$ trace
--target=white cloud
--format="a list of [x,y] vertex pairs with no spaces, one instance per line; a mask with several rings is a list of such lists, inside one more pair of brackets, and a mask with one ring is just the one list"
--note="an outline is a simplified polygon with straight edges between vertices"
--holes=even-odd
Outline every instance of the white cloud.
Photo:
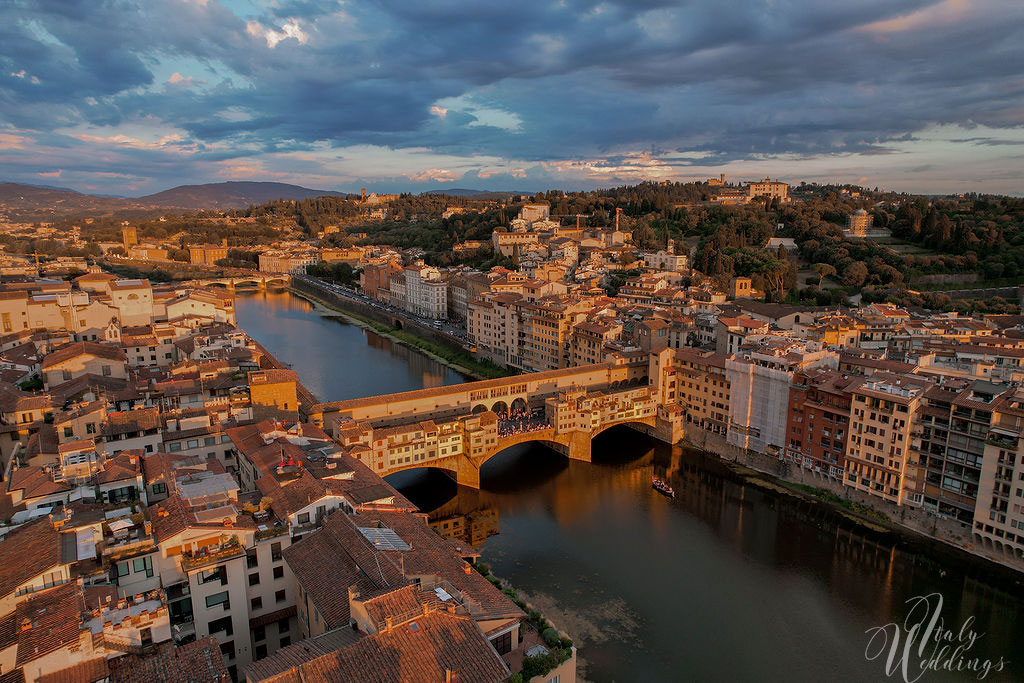
[[448,110],[447,108],[441,107],[436,105],[430,106],[430,112],[431,114],[443,119],[447,116]]
[[308,37],[295,20],[290,20],[283,25],[280,32],[267,29],[265,34],[268,46],[273,49],[280,41],[290,38],[295,39],[298,43],[303,44],[307,43]]
[[412,181],[417,182],[431,181],[440,182],[448,182],[456,180],[459,176],[455,173],[447,169],[435,168],[431,169],[427,169],[417,173],[406,176]]

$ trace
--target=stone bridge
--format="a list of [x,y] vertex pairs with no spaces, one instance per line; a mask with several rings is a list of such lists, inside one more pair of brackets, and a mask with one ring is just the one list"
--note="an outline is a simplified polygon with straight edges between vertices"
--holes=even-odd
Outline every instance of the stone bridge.
[[[642,368],[623,365],[601,364],[397,394],[316,405],[310,412],[312,419],[381,477],[414,468],[431,467],[447,471],[462,485],[479,488],[481,467],[490,459],[511,446],[538,441],[570,459],[591,461],[591,439],[612,426],[625,425],[668,443],[677,443],[683,436],[684,413],[675,402],[675,378],[669,352],[652,353]],[[524,417],[507,419],[509,409]]]
[[591,462],[592,439],[604,431],[616,426],[625,425],[670,443],[674,443],[683,437],[681,424],[674,427],[668,420],[662,420],[656,416],[634,417],[606,422],[591,430],[574,430],[559,432],[553,427],[516,434],[489,441],[477,452],[462,452],[454,455],[427,457],[420,460],[392,464],[376,461],[382,465],[375,468],[373,459],[367,462],[378,475],[385,476],[408,470],[429,467],[444,470],[462,486],[480,489],[482,466],[493,457],[511,447],[525,443],[539,443],[570,459]]
[[194,281],[197,285],[206,286],[223,287],[234,292],[237,288],[264,290],[269,286],[286,287],[291,284],[291,274],[263,273],[253,272],[249,274],[199,279]]

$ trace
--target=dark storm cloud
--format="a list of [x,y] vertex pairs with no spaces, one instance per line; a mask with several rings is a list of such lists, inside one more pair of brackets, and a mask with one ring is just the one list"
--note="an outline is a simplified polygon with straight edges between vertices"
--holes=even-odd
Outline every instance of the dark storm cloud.
[[0,130],[58,131],[81,125],[116,126],[155,120],[189,135],[189,164],[270,152],[301,151],[323,142],[336,147],[364,144],[540,162],[569,160],[657,147],[659,155],[701,152],[704,164],[782,154],[815,155],[890,151],[892,144],[935,123],[1006,128],[1024,124],[1024,6],[1014,0],[946,0],[827,2],[805,0],[686,2],[466,2],[462,0],[284,1],[237,13],[216,0],[12,1],[0,5]]

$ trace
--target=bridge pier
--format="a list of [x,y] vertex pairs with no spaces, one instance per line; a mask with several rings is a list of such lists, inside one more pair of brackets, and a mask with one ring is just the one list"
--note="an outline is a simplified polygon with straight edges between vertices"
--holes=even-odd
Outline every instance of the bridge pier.
[[565,454],[571,459],[587,462],[592,462],[592,439],[590,433],[581,431],[573,432],[569,440],[568,450]]
[[456,477],[456,481],[459,486],[464,486],[475,489],[480,489],[480,467],[467,458],[465,458],[459,463],[455,473]]

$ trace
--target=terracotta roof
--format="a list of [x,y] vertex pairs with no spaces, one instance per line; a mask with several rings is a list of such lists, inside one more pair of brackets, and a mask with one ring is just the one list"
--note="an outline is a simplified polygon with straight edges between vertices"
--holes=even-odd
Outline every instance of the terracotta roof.
[[81,586],[78,582],[70,582],[34,594],[17,606],[18,635],[17,666],[22,666],[58,649],[79,642],[81,613],[85,611],[85,601]]
[[329,654],[356,642],[364,636],[346,625],[280,649],[246,668],[245,673],[246,680],[255,681],[271,680],[280,675],[287,674],[303,664],[323,655]]
[[443,683],[454,679],[462,683],[496,683],[508,677],[509,669],[474,622],[470,619],[443,612],[436,612],[405,623],[395,628],[365,637],[356,643],[331,654],[324,655],[268,680],[279,681],[339,681],[364,682],[415,681],[419,683]]
[[[511,377],[476,381],[462,384],[437,387],[396,393],[383,396],[376,396],[315,404],[310,410],[310,414],[334,411],[344,411],[359,407],[375,405],[383,403],[393,403],[465,392],[472,392],[513,385],[525,380],[523,375]],[[602,367],[610,368],[611,364],[598,364],[591,366],[583,366],[532,373],[525,377],[531,381],[540,381],[575,375],[582,371]]]
[[408,585],[396,590],[373,597],[365,601],[363,605],[368,615],[375,623],[384,624],[388,618],[394,618],[397,624],[401,621],[400,617],[417,612],[421,614],[427,611],[436,611],[443,608],[443,603],[434,591],[425,591],[414,585]]
[[255,528],[255,524],[250,516],[244,515],[236,516],[231,526],[219,521],[212,523],[202,523],[198,521],[192,509],[182,499],[179,495],[175,494],[157,503],[151,507],[151,516],[154,536],[159,542],[163,542],[177,534],[189,528],[205,528],[223,530],[236,530],[243,527]]
[[160,428],[161,424],[159,410],[155,407],[109,413],[106,421],[103,425],[102,432],[105,436],[117,435]]
[[56,403],[49,395],[28,393],[21,390],[9,382],[0,382],[0,412],[11,412],[27,410],[39,410],[54,407]]
[[142,468],[139,455],[141,451],[126,451],[106,460],[101,471],[96,476],[97,483],[103,484],[130,480],[134,481],[142,473]]
[[248,383],[251,385],[257,385],[296,382],[299,382],[299,376],[295,371],[283,369],[267,369],[258,371],[250,371],[248,374]]
[[111,683],[226,683],[231,680],[224,662],[218,641],[215,637],[209,636],[194,642],[175,647],[173,643],[165,643],[158,646],[156,653],[148,656],[128,655],[109,661]]
[[106,657],[99,657],[75,664],[66,668],[51,672],[40,677],[37,683],[94,683],[108,680],[109,670]]
[[17,624],[16,611],[12,611],[0,618],[0,651],[4,650],[16,644],[18,631]]
[[26,466],[14,471],[11,475],[7,488],[8,492],[21,490],[23,500],[30,500],[71,490],[70,486],[62,482],[55,482],[50,474],[39,466]]
[[124,354],[122,349],[116,346],[88,341],[84,342],[77,342],[65,345],[46,355],[41,366],[44,371],[79,356],[88,354],[100,358],[124,362]]

